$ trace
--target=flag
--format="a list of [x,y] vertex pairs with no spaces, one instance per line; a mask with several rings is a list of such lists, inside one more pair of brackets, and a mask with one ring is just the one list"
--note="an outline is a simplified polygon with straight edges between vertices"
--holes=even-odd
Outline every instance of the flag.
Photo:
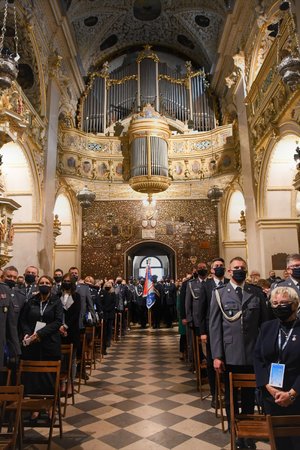
[[146,268],[145,280],[144,287],[143,296],[146,297],[146,305],[149,310],[154,304],[155,302],[155,291],[153,283],[151,279],[152,275],[151,274],[151,267],[149,263]]

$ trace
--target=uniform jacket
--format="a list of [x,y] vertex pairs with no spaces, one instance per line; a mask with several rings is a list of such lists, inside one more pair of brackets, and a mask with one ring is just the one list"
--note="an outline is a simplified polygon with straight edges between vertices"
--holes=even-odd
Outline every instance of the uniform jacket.
[[41,321],[46,323],[46,326],[37,332],[41,342],[32,343],[30,346],[23,347],[22,352],[24,359],[43,360],[59,358],[61,341],[59,329],[63,323],[63,309],[61,301],[59,297],[51,295],[47,306],[42,317],[40,315],[40,295],[37,294],[26,303],[21,313],[20,320],[23,338],[27,333],[30,337],[34,332],[37,321]]
[[86,313],[90,312],[92,316],[93,321],[96,321],[95,312],[89,286],[85,284],[77,284],[76,288],[76,292],[80,295],[81,305],[81,309],[79,319],[79,329],[83,329],[85,325],[85,317]]
[[165,283],[163,287],[164,287],[164,301],[167,306],[171,306],[176,305],[176,287],[174,283]]
[[202,297],[202,290],[203,286],[202,285],[206,281],[201,281],[199,277],[198,278],[189,280],[187,284],[186,291],[185,301],[186,317],[187,322],[192,323],[193,319],[193,315],[198,318],[199,314],[199,303]]
[[116,296],[114,290],[108,291],[104,288],[99,294],[97,301],[97,304],[100,310],[102,311],[104,320],[112,320],[114,319],[116,303]]
[[[280,325],[279,319],[275,319],[262,324],[262,325],[255,349],[254,365],[258,387],[265,386],[269,381],[270,367],[272,362],[274,363],[278,362],[278,336]],[[295,325],[291,336],[286,347],[282,352],[281,363],[285,364],[285,369],[283,390],[287,391],[293,388],[298,393],[300,393],[300,322],[299,318]]]
[[[209,323],[210,307],[212,295],[213,290],[216,288],[216,284],[213,278],[208,278],[202,286],[201,296],[201,300],[199,301],[199,305],[197,310],[198,316],[193,312],[193,317],[194,325],[199,328],[200,335],[205,334],[209,334]],[[226,284],[229,282],[229,278],[224,278],[223,283]]]
[[[267,310],[265,300],[260,289],[245,282],[242,303],[232,284],[228,284],[220,288],[215,289],[212,294],[210,310],[209,329],[211,350],[213,359],[217,358],[223,360],[226,364],[235,365],[253,365],[254,348],[261,324],[267,319]],[[219,293],[223,309],[227,317],[233,317],[238,311],[242,311],[242,315],[238,320],[231,322],[223,315],[216,299],[216,290]]]
[[5,345],[7,345],[10,353],[10,357],[15,357],[21,353],[18,336],[17,329],[17,322],[10,294],[10,290],[4,283],[0,283],[0,346],[0,367],[3,367]]

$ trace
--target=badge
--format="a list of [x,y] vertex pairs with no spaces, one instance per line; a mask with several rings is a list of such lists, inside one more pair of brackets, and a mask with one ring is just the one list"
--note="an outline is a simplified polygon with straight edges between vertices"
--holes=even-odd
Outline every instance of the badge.
[[274,387],[282,388],[283,386],[284,374],[285,368],[285,364],[273,363],[272,362],[271,367],[269,379],[269,384]]

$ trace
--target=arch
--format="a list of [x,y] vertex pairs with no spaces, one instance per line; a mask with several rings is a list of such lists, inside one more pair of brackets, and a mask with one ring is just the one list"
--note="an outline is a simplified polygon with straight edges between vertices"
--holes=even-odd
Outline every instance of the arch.
[[70,200],[68,196],[62,191],[56,198],[54,209],[54,215],[58,215],[58,219],[61,223],[61,233],[56,239],[56,245],[70,245],[74,244],[75,233],[73,208]]
[[41,222],[41,204],[40,200],[41,198],[40,185],[36,168],[32,159],[32,155],[25,150],[18,142],[9,142],[1,147],[1,152],[3,155],[3,161],[2,172],[5,191],[6,195],[18,202],[22,207],[14,213],[14,223],[24,223]]
[[285,132],[277,142],[270,142],[268,150],[264,159],[260,176],[259,190],[260,198],[260,212],[262,217],[271,219],[290,218],[296,217],[296,193],[293,186],[293,182],[296,172],[296,165],[294,159],[294,155],[296,146],[296,142],[299,138],[299,135],[289,132]]
[[126,274],[126,278],[127,277],[138,274],[133,274],[133,263],[134,257],[140,257],[140,260],[147,256],[149,257],[153,256],[158,257],[162,260],[161,256],[165,256],[167,259],[169,264],[168,271],[170,273],[164,273],[165,276],[168,275],[172,278],[176,279],[176,253],[174,249],[170,246],[160,241],[144,240],[137,243],[127,248],[124,253],[124,265]]
[[229,241],[244,241],[245,237],[244,233],[240,231],[240,225],[239,221],[240,219],[241,211],[245,211],[245,202],[243,194],[241,190],[235,189],[229,195],[227,201],[227,205],[225,218],[226,228],[226,239]]

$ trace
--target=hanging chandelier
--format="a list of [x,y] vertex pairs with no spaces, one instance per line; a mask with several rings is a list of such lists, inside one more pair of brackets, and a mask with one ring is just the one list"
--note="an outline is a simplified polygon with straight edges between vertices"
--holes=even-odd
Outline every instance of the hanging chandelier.
[[83,208],[90,207],[94,201],[96,197],[96,194],[90,190],[89,190],[87,186],[84,187],[84,188],[79,191],[76,195],[77,198],[80,204]]
[[222,197],[223,195],[223,190],[218,187],[219,186],[214,185],[208,190],[207,195],[208,198],[214,206],[218,206],[217,205]]
[[0,39],[0,89],[11,88],[12,82],[16,80],[18,75],[18,62],[19,58],[18,49],[17,21],[16,13],[16,9],[15,5],[13,6],[14,16],[14,26],[15,30],[14,41],[14,52],[9,49],[8,47],[4,47],[4,42],[6,30],[7,17],[8,9],[8,0],[5,0],[4,13]]

